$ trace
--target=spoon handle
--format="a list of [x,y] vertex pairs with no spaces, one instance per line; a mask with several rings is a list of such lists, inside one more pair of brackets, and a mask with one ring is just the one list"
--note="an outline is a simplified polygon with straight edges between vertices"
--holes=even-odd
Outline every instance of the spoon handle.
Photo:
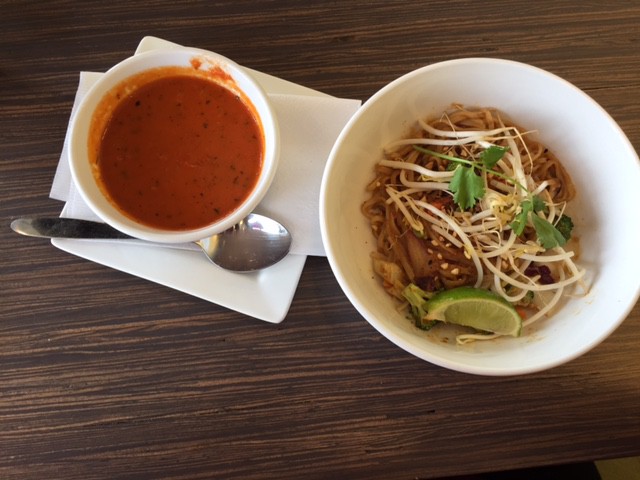
[[28,236],[49,238],[102,239],[130,239],[132,237],[117,230],[106,224],[90,221],[67,218],[49,217],[34,217],[32,218],[19,218],[12,221],[11,228],[17,233]]

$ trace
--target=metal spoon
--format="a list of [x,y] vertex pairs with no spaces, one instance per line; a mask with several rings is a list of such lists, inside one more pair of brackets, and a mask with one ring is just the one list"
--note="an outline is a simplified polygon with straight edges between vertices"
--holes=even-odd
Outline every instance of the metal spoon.
[[[273,219],[257,214],[250,214],[233,227],[217,235],[195,242],[203,251],[211,262],[227,270],[239,272],[249,272],[266,268],[280,261],[289,253],[292,237],[285,227]],[[102,223],[67,218],[47,217],[36,217],[34,218],[20,218],[12,221],[11,228],[16,232],[23,235],[48,238],[103,239],[131,239],[132,237]]]

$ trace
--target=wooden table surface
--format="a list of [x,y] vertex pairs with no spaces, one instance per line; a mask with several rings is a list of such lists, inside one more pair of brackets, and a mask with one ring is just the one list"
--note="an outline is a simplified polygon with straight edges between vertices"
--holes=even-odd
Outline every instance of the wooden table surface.
[[22,215],[58,215],[62,204],[48,198],[81,69],[101,72],[133,53],[142,36],[149,35],[222,53],[241,64],[340,97],[366,100],[386,83],[419,66],[457,57],[488,56],[520,60],[552,71],[583,89],[604,107],[621,126],[637,150],[640,145],[640,1],[389,1],[301,2],[290,0],[196,2],[38,1],[0,1],[0,239],[0,478],[7,479],[223,479],[416,479],[640,454],[640,309],[637,305],[613,336],[582,357],[552,370],[522,377],[489,378],[448,371],[407,354],[382,337],[356,312],[340,289],[325,258],[309,257],[288,315],[280,325],[265,323],[173,290],[79,258],[54,248],[49,242],[17,236],[9,230],[10,220]]

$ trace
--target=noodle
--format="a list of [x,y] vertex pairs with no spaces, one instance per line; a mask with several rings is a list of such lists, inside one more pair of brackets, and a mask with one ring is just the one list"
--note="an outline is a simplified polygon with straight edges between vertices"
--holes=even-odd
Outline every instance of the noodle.
[[[545,146],[531,138],[530,132],[523,133],[494,108],[471,109],[455,104],[439,117],[428,121],[420,120],[411,135],[387,145],[383,160],[375,167],[375,177],[366,189],[371,194],[361,207],[377,240],[372,259],[374,268],[388,294],[406,303],[403,291],[411,283],[428,293],[461,286],[472,286],[491,289],[513,303],[527,306],[537,311],[529,320],[535,320],[552,310],[567,287],[580,281],[584,274],[573,262],[574,255],[560,244],[545,248],[538,236],[537,224],[555,225],[564,217],[565,205],[575,197],[575,189],[570,177],[558,159]],[[483,195],[468,209],[456,200],[451,185],[455,172],[462,165],[471,165],[484,184]],[[503,154],[491,168],[478,168],[478,158],[490,147],[499,148]],[[523,215],[526,220],[533,201],[545,203],[531,212],[539,218],[529,220],[516,235],[514,222]],[[459,336],[459,343],[496,336],[476,332]]]

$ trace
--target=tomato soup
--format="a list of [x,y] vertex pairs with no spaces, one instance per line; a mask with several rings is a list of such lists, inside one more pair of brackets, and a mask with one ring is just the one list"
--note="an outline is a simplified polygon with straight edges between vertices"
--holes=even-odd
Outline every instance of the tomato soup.
[[119,87],[106,98],[94,117],[90,141],[90,151],[94,150],[94,172],[102,189],[117,208],[130,218],[148,226],[168,230],[187,230],[206,226],[230,214],[250,195],[257,183],[262,167],[264,151],[264,136],[257,115],[250,102],[234,91],[202,75],[185,74],[175,67],[166,67],[163,71],[147,74]]

